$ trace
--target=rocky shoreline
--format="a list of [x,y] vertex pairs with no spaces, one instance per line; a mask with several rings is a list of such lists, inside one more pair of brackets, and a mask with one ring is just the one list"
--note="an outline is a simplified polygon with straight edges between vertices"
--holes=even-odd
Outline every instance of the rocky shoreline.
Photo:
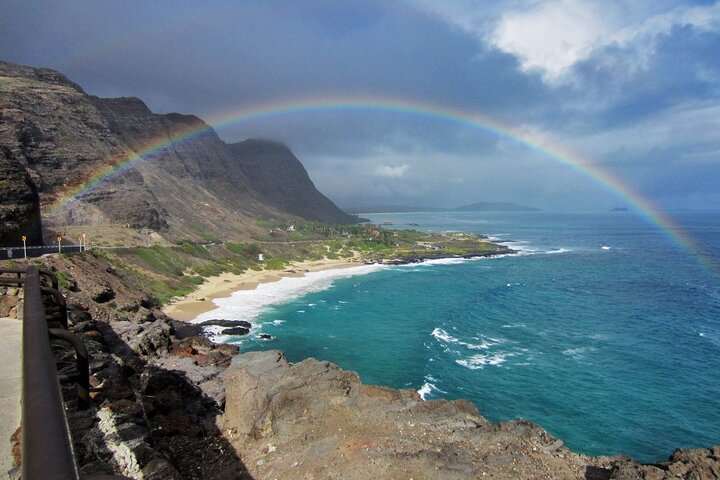
[[470,252],[463,254],[446,254],[442,253],[437,255],[420,255],[404,256],[399,258],[375,261],[371,260],[364,262],[368,264],[399,265],[413,264],[431,260],[454,259],[467,259],[491,257],[501,255],[511,255],[519,252],[501,245],[493,244],[498,249],[478,252]]
[[[720,445],[709,449],[676,450],[667,461],[645,466],[627,457],[589,457],[574,453],[540,427],[524,420],[490,424],[469,401],[422,400],[416,392],[362,384],[356,374],[313,358],[291,365],[279,351],[257,352],[238,355],[236,346],[215,344],[197,332],[198,326],[176,321],[161,312],[158,305],[131,278],[92,255],[42,258],[47,267],[65,272],[64,290],[70,307],[71,329],[82,336],[91,354],[93,408],[78,412],[68,391],[68,413],[81,474],[122,474],[135,478],[162,479],[185,479],[412,478],[416,479],[529,478],[611,479],[720,478]],[[0,300],[0,309],[10,300]]]

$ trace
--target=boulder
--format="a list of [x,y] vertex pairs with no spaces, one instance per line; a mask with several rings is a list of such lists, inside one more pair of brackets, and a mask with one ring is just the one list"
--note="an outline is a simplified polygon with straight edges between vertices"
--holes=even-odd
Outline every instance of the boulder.
[[198,323],[195,325],[204,326],[209,326],[232,327],[243,327],[249,329],[251,328],[251,323],[246,321],[240,320],[213,319],[212,319]]
[[115,293],[113,289],[109,283],[100,279],[94,286],[90,293],[92,300],[98,303],[105,303],[115,298]]
[[236,327],[234,328],[229,328],[222,330],[221,334],[224,335],[228,335],[241,336],[246,335],[251,331],[247,328],[243,327]]

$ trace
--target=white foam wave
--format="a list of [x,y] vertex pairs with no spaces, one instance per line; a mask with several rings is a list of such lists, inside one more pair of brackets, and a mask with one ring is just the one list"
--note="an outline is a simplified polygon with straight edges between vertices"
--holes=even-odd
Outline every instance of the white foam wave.
[[427,400],[427,398],[431,393],[436,392],[445,394],[448,393],[438,388],[434,382],[437,382],[438,380],[428,374],[425,378],[425,382],[422,387],[418,390],[418,394],[420,395],[423,400]]
[[515,242],[512,240],[508,240],[501,237],[506,237],[510,235],[506,233],[497,233],[495,234],[487,235],[487,239],[492,242],[497,243],[511,243]]
[[423,400],[427,400],[429,395],[434,392],[444,393],[448,393],[441,390],[434,384],[427,381],[418,391],[418,393]]
[[474,337],[482,343],[476,344],[465,342],[448,334],[446,331],[440,328],[435,328],[431,334],[435,338],[443,342],[463,346],[471,350],[483,350],[488,349],[493,346],[502,343],[503,339],[491,338],[493,337],[480,338]]
[[529,249],[515,249],[519,251],[514,255],[519,256],[541,255],[550,254],[558,254],[567,253],[572,251],[571,249],[561,248],[556,249],[552,250],[544,250],[534,249],[527,248]]
[[[214,325],[204,326],[203,331],[211,341],[218,343],[227,343],[230,338],[234,340],[230,343],[239,343],[238,338],[244,338],[248,337],[252,334],[256,334],[260,329],[260,325],[256,324],[251,324],[248,334],[242,336],[232,335],[226,335],[222,333],[225,330],[232,327]],[[277,320],[272,323],[279,322],[284,322],[281,320]]]
[[464,263],[470,259],[463,258],[442,258],[438,259],[431,259],[422,261],[418,265],[424,266],[443,265],[452,265]]
[[611,248],[611,247],[604,245],[600,247],[602,248],[600,249],[605,250],[610,250]]
[[500,327],[502,328],[522,328],[528,326],[524,323],[514,323],[512,324],[505,324]]
[[219,318],[252,321],[275,305],[283,304],[313,292],[317,292],[330,288],[335,280],[351,277],[357,275],[366,275],[389,267],[383,265],[373,264],[341,269],[327,270],[307,273],[301,277],[285,277],[276,282],[260,284],[253,290],[240,290],[233,293],[230,297],[215,299],[216,309],[204,313],[195,318],[192,322],[198,322]]
[[428,395],[431,393],[433,385],[427,382],[417,391],[420,396],[422,400],[426,400]]
[[494,354],[477,354],[465,359],[460,359],[456,360],[456,363],[470,369],[481,369],[487,366],[498,366],[505,362],[507,358],[514,356],[514,353],[498,353]]
[[579,347],[577,348],[567,349],[561,352],[563,355],[570,356],[575,359],[579,359],[584,357],[586,353],[592,352],[597,349],[594,347]]

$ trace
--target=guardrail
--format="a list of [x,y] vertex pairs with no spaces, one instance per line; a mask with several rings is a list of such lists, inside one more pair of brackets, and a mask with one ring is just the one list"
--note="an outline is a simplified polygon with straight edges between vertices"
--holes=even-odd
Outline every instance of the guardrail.
[[51,348],[40,284],[39,274],[36,267],[29,266],[24,278],[23,352],[22,373],[22,410],[21,414],[22,436],[22,464],[21,471],[23,480],[56,478],[61,479],[80,479],[76,463],[60,388],[55,361]]
[[[59,251],[57,244],[53,245],[29,246],[25,248],[21,246],[7,247],[0,247],[0,260],[13,259],[23,259],[26,253],[28,258],[41,256],[45,254],[58,253]],[[84,252],[86,249],[75,244],[62,245],[61,252],[65,253],[76,252]]]
[[[0,284],[22,286],[24,291],[23,310],[22,400],[21,423],[21,477],[25,480],[56,479],[80,480],[65,410],[55,358],[51,346],[51,339],[63,341],[74,348],[76,356],[76,372],[61,378],[75,382],[77,394],[77,405],[79,409],[87,409],[90,403],[89,392],[89,362],[88,353],[81,339],[67,330],[67,311],[64,298],[57,288],[57,278],[52,272],[32,266],[22,269],[0,269]],[[51,312],[61,317],[55,322],[48,317],[44,300],[48,300],[58,307]],[[127,477],[100,475],[83,479],[124,479]],[[59,323],[65,328],[50,328],[54,323]],[[41,286],[41,278],[52,286]]]

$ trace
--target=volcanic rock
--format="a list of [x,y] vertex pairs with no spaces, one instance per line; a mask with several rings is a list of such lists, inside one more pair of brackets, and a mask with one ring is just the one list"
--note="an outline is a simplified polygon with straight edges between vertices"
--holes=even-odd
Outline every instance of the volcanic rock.
[[239,336],[246,335],[251,331],[247,328],[243,327],[235,327],[233,328],[229,328],[222,330],[221,334],[224,335],[232,335]]
[[37,189],[26,169],[8,148],[0,145],[0,246],[22,246],[22,236],[26,235],[26,245],[35,245],[42,244],[40,209],[39,197]]

